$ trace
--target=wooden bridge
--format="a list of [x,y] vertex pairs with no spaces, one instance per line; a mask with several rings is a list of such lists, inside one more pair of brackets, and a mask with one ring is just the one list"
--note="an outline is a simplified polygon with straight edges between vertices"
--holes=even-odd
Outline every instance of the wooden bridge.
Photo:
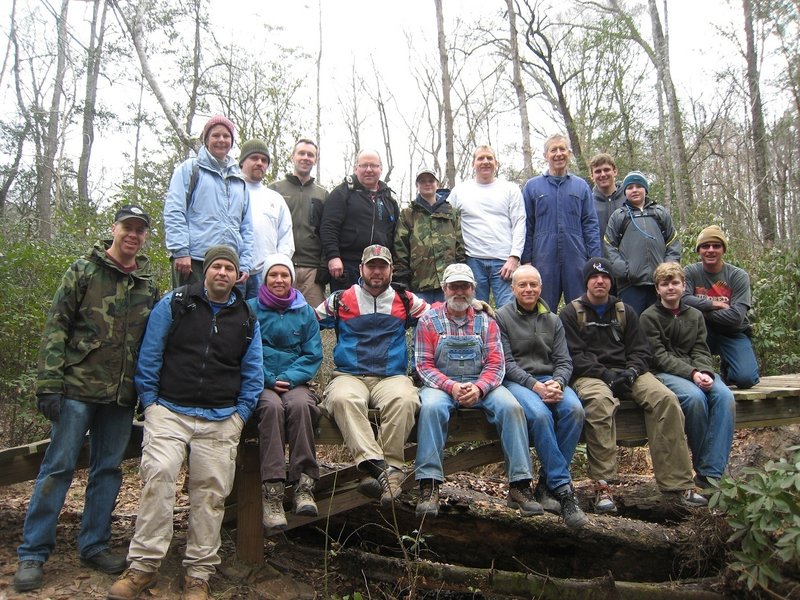
[[[240,560],[253,564],[263,563],[262,497],[257,440],[254,426],[251,421],[246,428],[241,443],[234,491],[228,501],[227,512],[237,520],[237,546]],[[763,377],[758,385],[748,390],[733,389],[736,400],[736,427],[740,429],[788,424],[800,422],[800,374]],[[501,461],[503,457],[495,429],[486,422],[482,411],[474,409],[458,409],[452,418],[449,425],[448,446],[472,441],[486,443],[445,458],[444,469],[447,474]],[[315,490],[320,517],[300,517],[287,513],[290,529],[358,507],[372,501],[356,490],[361,473],[352,466],[322,475]],[[43,441],[0,451],[0,486],[35,479],[49,440]],[[646,435],[642,412],[633,402],[623,402],[617,414],[617,437],[620,442],[645,441]],[[330,420],[322,417],[317,432],[317,443],[323,445],[342,445],[341,433]],[[126,458],[132,458],[141,455],[142,425],[134,424]],[[406,452],[406,459],[412,462],[415,452],[413,431]],[[88,466],[88,443],[84,448],[79,461],[79,469]],[[415,485],[412,473],[402,487],[407,490]],[[375,427],[379,427],[379,414],[371,411]],[[292,492],[289,488],[286,501],[291,501]]]

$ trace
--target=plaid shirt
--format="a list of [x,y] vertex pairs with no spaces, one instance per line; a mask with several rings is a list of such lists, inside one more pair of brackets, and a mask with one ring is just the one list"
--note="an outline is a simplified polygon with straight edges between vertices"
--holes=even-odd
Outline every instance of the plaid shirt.
[[[453,321],[447,312],[446,305],[442,304],[426,313],[420,318],[416,329],[414,346],[415,354],[415,363],[417,371],[426,386],[440,389],[452,395],[453,386],[457,383],[436,367],[435,356],[440,337],[434,326],[432,316],[438,315],[447,336],[463,336],[473,334],[474,310],[469,307],[465,320],[458,322]],[[483,345],[482,349],[483,369],[475,384],[481,391],[482,398],[502,383],[505,373],[505,365],[500,333],[497,323],[484,312],[480,334]]]

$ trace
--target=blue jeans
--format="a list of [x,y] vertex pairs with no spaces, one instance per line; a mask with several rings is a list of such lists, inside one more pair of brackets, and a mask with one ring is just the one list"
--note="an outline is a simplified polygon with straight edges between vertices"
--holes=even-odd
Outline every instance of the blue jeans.
[[432,304],[436,302],[444,302],[444,294],[442,288],[436,290],[414,291],[413,293],[420,298],[424,299],[427,303]]
[[619,293],[620,298],[626,303],[632,306],[637,315],[641,315],[643,311],[658,300],[654,285],[634,285],[626,288]]
[[743,333],[724,335],[713,332],[709,330],[707,336],[707,342],[711,353],[719,355],[721,360],[721,366],[720,371],[727,383],[735,385],[741,389],[748,389],[760,382],[759,369],[750,338]]
[[483,259],[468,257],[466,262],[473,272],[476,280],[476,285],[475,298],[489,303],[490,290],[495,298],[495,306],[498,308],[514,300],[513,294],[511,290],[510,282],[505,280],[500,277],[500,271],[506,260],[494,259]]
[[[506,388],[500,386],[492,391],[472,407],[486,411],[487,420],[497,428],[505,457],[506,471],[510,482],[532,479],[532,468],[524,413],[520,405]],[[416,480],[434,479],[440,482],[444,480],[443,465],[443,454],[450,417],[458,405],[449,394],[439,389],[423,386],[419,392],[421,403],[417,424]]]
[[134,408],[110,404],[92,404],[65,398],[63,404],[59,421],[52,424],[51,440],[36,480],[23,529],[23,542],[17,549],[19,561],[30,560],[45,562],[55,548],[58,517],[70,484],[86,432],[90,431],[90,467],[80,531],[77,538],[80,555],[88,558],[108,548],[111,516],[122,480],[120,465],[131,433]]
[[251,273],[247,280],[245,284],[244,296],[246,300],[257,297],[259,288],[263,282],[263,277],[262,273]]
[[[528,436],[535,448],[541,464],[541,472],[549,489],[553,490],[571,483],[569,467],[582,431],[584,420],[584,410],[579,398],[571,388],[566,387],[561,401],[557,403],[546,403],[531,389],[514,382],[504,382],[504,386],[510,391],[522,407],[527,421]],[[541,381],[547,381],[550,376],[537,378]]]
[[682,377],[665,373],[657,373],[657,378],[677,396],[685,417],[685,429],[692,455],[693,468],[697,474],[718,479],[722,476],[726,469],[732,443],[735,421],[735,400],[732,392],[722,381],[719,376],[715,376],[712,388],[706,393],[691,381]]

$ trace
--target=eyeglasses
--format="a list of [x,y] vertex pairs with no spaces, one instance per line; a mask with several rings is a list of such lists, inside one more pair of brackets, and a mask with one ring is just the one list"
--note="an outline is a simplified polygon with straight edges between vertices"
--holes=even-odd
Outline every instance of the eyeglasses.
[[718,250],[723,248],[723,245],[720,243],[704,243],[699,246],[700,249],[709,249]]
[[360,168],[366,170],[371,169],[376,170],[381,168],[381,164],[368,163],[366,164],[361,164],[357,165],[359,169]]

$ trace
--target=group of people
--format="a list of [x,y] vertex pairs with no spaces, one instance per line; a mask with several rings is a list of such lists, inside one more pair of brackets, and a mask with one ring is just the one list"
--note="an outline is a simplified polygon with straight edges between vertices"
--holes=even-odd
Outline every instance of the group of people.
[[[710,352],[720,353],[724,380],[746,388],[759,381],[746,318],[750,302],[748,274],[723,261],[728,239],[716,225],[704,229],[696,241],[701,263],[680,268],[680,248],[668,212],[648,198],[649,182],[641,172],[630,173],[619,186],[612,157],[600,154],[590,163],[596,189],[568,170],[571,152],[565,136],[551,136],[545,143],[546,172],[519,187],[500,178],[493,148],[480,145],[473,154],[474,179],[442,190],[435,170],[424,168],[416,175],[417,198],[402,210],[393,191],[381,179],[381,155],[369,149],[357,153],[355,171],[329,194],[311,177],[319,152],[313,140],[300,139],[291,150],[292,173],[267,188],[262,182],[271,161],[266,142],[256,139],[243,142],[238,162],[229,155],[236,130],[227,117],[215,116],[204,126],[200,151],[175,169],[164,206],[164,228],[172,265],[172,291],[160,297],[142,249],[152,220],[140,207],[125,204],[116,213],[111,237],[69,267],[53,300],[42,343],[36,389],[39,410],[53,422],[51,439],[28,507],[14,585],[19,592],[41,587],[44,564],[55,547],[56,524],[87,431],[90,439],[90,470],[78,547],[83,564],[110,574],[122,574],[107,593],[110,600],[133,599],[154,585],[171,540],[176,482],[185,463],[190,506],[182,594],[186,600],[210,599],[209,579],[218,563],[225,498],[231,491],[240,432],[252,414],[258,426],[264,526],[270,534],[288,528],[284,500],[291,486],[294,514],[316,516],[314,488],[319,476],[313,428],[323,411],[335,421],[362,477],[358,490],[389,505],[409,486],[404,446],[415,423],[418,443],[413,475],[420,488],[416,512],[421,519],[437,516],[448,422],[455,408],[480,408],[498,429],[509,483],[507,505],[526,517],[552,511],[571,528],[586,524],[568,469],[582,432],[586,440],[596,513],[617,512],[611,486],[617,479],[615,413],[622,399],[642,405],[656,480],[661,490],[689,507],[707,504],[700,490],[712,488],[726,468],[734,427],[734,400],[729,388],[714,371]],[[141,504],[127,557],[110,551],[110,522],[137,400],[144,417]],[[323,360],[320,328],[335,329],[334,369],[320,399],[309,386]],[[376,435],[368,418],[369,409],[380,409],[381,423]],[[535,484],[530,447],[534,445],[541,465]],[[405,335],[413,329],[413,353],[409,360]],[[418,388],[409,375],[409,363],[422,385]]]

